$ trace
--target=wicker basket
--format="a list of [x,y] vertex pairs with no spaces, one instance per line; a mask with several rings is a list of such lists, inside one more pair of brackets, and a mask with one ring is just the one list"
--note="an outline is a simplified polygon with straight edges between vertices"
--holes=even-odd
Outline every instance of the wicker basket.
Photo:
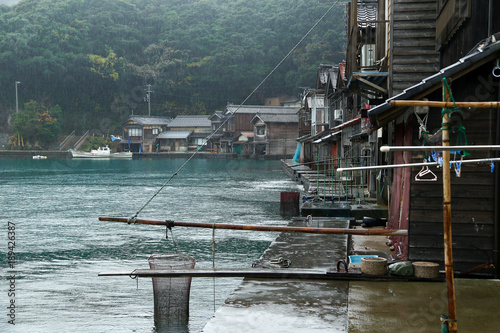
[[364,274],[378,276],[386,275],[387,273],[387,259],[382,257],[363,257],[361,260],[361,272]]
[[438,263],[430,262],[415,262],[413,263],[414,271],[414,276],[418,278],[433,279],[439,278],[439,265]]

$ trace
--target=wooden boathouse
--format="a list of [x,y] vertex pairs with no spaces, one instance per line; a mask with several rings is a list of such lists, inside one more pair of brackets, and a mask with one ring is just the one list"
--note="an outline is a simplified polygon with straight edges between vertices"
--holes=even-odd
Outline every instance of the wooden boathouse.
[[[487,40],[468,55],[401,93],[389,99],[384,103],[370,110],[369,115],[373,127],[393,126],[393,146],[406,146],[432,145],[425,138],[439,137],[438,133],[442,125],[442,110],[437,108],[419,109],[415,107],[403,108],[392,106],[390,101],[426,99],[439,102],[443,95],[443,79],[450,79],[451,95],[457,101],[500,101],[499,79],[495,74],[500,53],[500,43],[496,41],[499,35]],[[455,169],[456,176],[451,178],[453,245],[454,269],[462,274],[477,273],[498,275],[499,260],[498,256],[499,244],[500,171],[496,162],[479,165],[465,165]],[[443,266],[443,196],[441,170],[435,167],[429,169],[434,177],[425,179],[419,178],[420,168],[400,169],[394,172],[392,188],[393,193],[389,215],[389,227],[401,227],[407,219],[409,234],[407,243],[401,238],[393,238],[399,256],[413,261],[430,260],[438,262]],[[452,118],[451,145],[500,145],[500,118],[497,109],[481,109],[469,108],[448,110],[457,118]],[[433,157],[426,153],[394,152],[392,157],[395,163],[419,162]],[[452,160],[472,158],[493,158],[499,156],[497,151],[467,152],[463,151],[452,154]]]

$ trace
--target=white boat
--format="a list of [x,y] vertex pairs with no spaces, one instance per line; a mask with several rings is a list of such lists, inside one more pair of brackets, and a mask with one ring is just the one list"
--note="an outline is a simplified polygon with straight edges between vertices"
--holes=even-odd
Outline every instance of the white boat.
[[111,153],[111,149],[107,146],[103,147],[99,147],[98,149],[93,149],[89,152],[85,152],[73,150],[70,150],[73,158],[95,158],[93,159],[100,158],[132,158],[132,152]]
[[47,159],[47,156],[41,155],[35,155],[31,157],[34,159]]

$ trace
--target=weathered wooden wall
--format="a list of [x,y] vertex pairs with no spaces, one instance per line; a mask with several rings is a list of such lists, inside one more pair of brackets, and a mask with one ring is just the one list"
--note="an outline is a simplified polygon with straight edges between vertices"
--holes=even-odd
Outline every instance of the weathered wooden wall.
[[[463,272],[488,261],[488,256],[493,259],[494,242],[495,222],[495,174],[491,172],[491,165],[481,165],[463,164],[461,178],[456,177],[453,171],[451,181],[452,205],[453,254],[455,270]],[[439,262],[444,269],[443,238],[443,204],[442,169],[430,168],[438,177],[438,182],[415,182],[415,176],[421,168],[412,168],[409,237],[409,260],[430,260]],[[498,96],[498,80],[494,81],[491,75],[492,63],[488,63],[477,70],[463,77],[452,84],[453,95],[457,101],[497,100]],[[486,109],[463,110],[466,118],[463,123],[466,131],[468,145],[487,145],[496,144],[498,110]],[[432,109],[428,125],[435,128],[441,125],[441,109]],[[488,152],[471,151],[468,159],[494,157],[496,153]],[[457,144],[457,135],[452,133],[450,145]],[[418,141],[418,128],[414,127],[414,141]],[[420,162],[422,157],[418,158],[414,155],[414,162]],[[480,272],[493,272],[484,270]],[[451,154],[451,160],[455,159]]]
[[464,56],[482,40],[489,37],[489,33],[495,33],[500,32],[500,2],[496,0],[492,2],[491,32],[489,29],[490,16],[489,9],[489,1],[485,0],[479,1],[476,0],[469,3],[471,15],[460,25],[458,32],[446,44],[442,45],[441,52],[441,67],[445,67],[457,61]]
[[253,131],[253,124],[251,123],[250,122],[255,115],[257,113],[243,113],[239,114],[237,113],[233,116],[235,117],[234,122],[235,122],[235,126],[234,131],[236,135],[240,133],[242,131]]
[[298,123],[272,123],[267,125],[267,137],[268,145],[267,154],[293,155],[297,147],[297,140],[296,142]]
[[392,16],[391,57],[390,70],[391,76],[390,89],[392,89],[392,96],[399,94],[405,89],[418,83],[424,78],[432,75],[439,71],[439,54],[436,47],[435,37],[436,21],[436,0],[394,0],[392,5],[393,11]]

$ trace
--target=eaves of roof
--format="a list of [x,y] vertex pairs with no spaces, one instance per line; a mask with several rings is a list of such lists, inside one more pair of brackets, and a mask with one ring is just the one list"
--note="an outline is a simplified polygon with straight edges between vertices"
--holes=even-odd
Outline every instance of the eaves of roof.
[[385,103],[379,105],[369,110],[368,115],[373,129],[379,128],[387,124],[398,117],[401,113],[402,107],[391,106],[391,101],[398,100],[416,100],[422,98],[441,87],[443,78],[448,78],[455,80],[494,59],[500,55],[500,42],[495,42],[490,44],[483,46],[466,56],[462,58],[457,62],[447,67],[442,69],[437,73],[424,79],[419,83],[405,90],[400,94],[387,99]]
[[340,130],[345,127],[349,126],[361,121],[361,117],[360,115],[350,120],[343,123],[332,128],[331,127],[331,131],[335,132],[336,131]]

